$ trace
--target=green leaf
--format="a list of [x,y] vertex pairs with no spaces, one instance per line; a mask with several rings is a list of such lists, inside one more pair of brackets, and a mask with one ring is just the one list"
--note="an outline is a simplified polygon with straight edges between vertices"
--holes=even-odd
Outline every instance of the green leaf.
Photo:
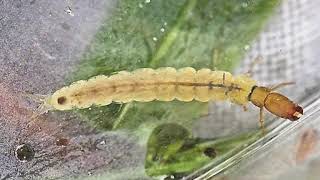
[[149,138],[147,146],[147,153],[145,163],[146,172],[149,176],[172,175],[185,175],[199,169],[210,162],[211,163],[216,163],[222,161],[227,157],[237,152],[243,148],[249,145],[260,137],[261,133],[256,131],[240,134],[235,136],[216,139],[207,139],[193,138],[184,127],[173,123],[168,124],[163,124],[155,128]]
[[[152,0],[148,3],[142,0],[119,0],[117,6],[111,15],[102,26],[84,56],[82,62],[76,72],[72,77],[71,81],[86,79],[95,75],[104,74],[108,75],[120,70],[126,70],[130,71],[142,67],[150,67],[171,66],[177,68],[187,66],[198,68],[216,68],[230,71],[245,53],[244,47],[254,39],[280,0],[191,0]],[[103,107],[96,107],[78,111],[95,126],[106,130],[125,129],[136,132],[146,139],[151,130],[159,124],[173,122],[184,125],[187,129],[191,127],[192,122],[207,111],[207,103],[192,102],[188,103],[174,101],[172,102],[156,102],[142,103],[136,102],[124,104],[113,104]]]
[[147,179],[151,176],[155,178],[173,175],[176,178],[182,177],[201,168],[209,163],[215,165],[225,160],[232,155],[237,153],[261,137],[261,131],[253,131],[232,136],[219,138],[220,139],[201,139],[192,137],[188,130],[182,126],[174,123],[169,123],[160,125],[153,130],[148,140],[147,147],[147,151],[144,168],[140,166],[124,169],[119,169],[103,173],[99,176],[81,177],[81,179],[95,180],[104,179],[113,180],[132,179]]

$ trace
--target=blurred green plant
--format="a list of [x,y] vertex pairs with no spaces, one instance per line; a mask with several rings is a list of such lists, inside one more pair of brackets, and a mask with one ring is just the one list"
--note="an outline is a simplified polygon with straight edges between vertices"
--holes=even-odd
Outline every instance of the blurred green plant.
[[[281,0],[176,0],[118,0],[117,5],[100,29],[95,39],[90,45],[77,69],[70,79],[71,82],[101,74],[108,75],[121,70],[132,70],[143,67],[150,67],[155,68],[164,66],[179,67],[191,66],[197,69],[202,68],[207,68],[231,71],[243,56],[246,48],[257,35],[274,9]],[[107,106],[87,109],[77,111],[94,126],[104,130],[126,130],[140,137],[140,143],[145,145],[149,136],[153,129],[157,130],[163,124],[170,124],[174,127],[179,126],[180,132],[172,136],[174,141],[166,142],[168,146],[163,146],[162,141],[157,141],[158,137],[151,135],[148,142],[148,153],[145,166],[149,175],[159,175],[165,173],[190,172],[209,162],[212,158],[203,155],[203,150],[214,144],[214,150],[218,152],[218,156],[229,151],[246,140],[243,136],[219,141],[221,144],[211,140],[206,141],[192,138],[189,132],[194,120],[200,116],[207,113],[207,103],[193,102],[186,103],[177,101],[167,102],[156,102],[141,103],[135,102],[124,104],[113,103]],[[187,143],[191,144],[190,148],[185,148]],[[153,161],[160,157],[161,161]],[[164,138],[171,135],[167,133]]]
[[[119,0],[117,6],[113,11],[111,16],[107,19],[84,55],[81,63],[70,81],[84,79],[101,74],[107,75],[120,70],[132,70],[142,67],[150,67],[171,66],[177,68],[187,66],[198,68],[206,67],[230,71],[241,58],[245,52],[244,48],[254,39],[273,10],[279,2],[279,0],[201,0],[182,0],[178,1],[168,0],[154,0],[150,1],[134,0]],[[125,129],[138,132],[148,133],[159,124],[171,122],[182,124],[189,129],[194,119],[206,113],[207,109],[207,103],[192,102],[188,103],[174,101],[172,102],[162,102],[114,104],[103,107],[96,107],[78,111],[96,127],[108,130]],[[148,131],[139,130],[139,127],[143,129]]]
[[210,162],[212,163],[222,161],[226,156],[236,152],[245,147],[259,138],[261,132],[256,131],[240,134],[235,136],[216,139],[204,139],[192,137],[188,130],[183,127],[183,126],[172,123],[168,124],[163,124],[156,127],[150,135],[147,145],[147,153],[145,163],[146,173],[150,176],[170,175],[183,176],[197,170]]
[[106,172],[100,176],[86,177],[81,179],[91,180],[106,179],[111,180],[134,179],[149,179],[153,177],[152,179],[163,179],[164,177],[168,177],[168,179],[179,179],[201,168],[210,163],[210,167],[218,164],[240,151],[261,137],[261,131],[254,130],[250,132],[239,134],[229,137],[225,137],[213,139],[204,139],[193,137],[185,127],[174,123],[169,123],[157,126],[150,135],[147,144],[147,151],[145,160],[144,169],[140,166],[125,169],[115,170],[110,172]]

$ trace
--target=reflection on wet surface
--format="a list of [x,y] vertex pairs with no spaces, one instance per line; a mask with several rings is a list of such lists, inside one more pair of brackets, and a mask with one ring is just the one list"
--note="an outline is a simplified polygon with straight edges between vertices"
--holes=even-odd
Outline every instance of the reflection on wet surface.
[[114,134],[101,134],[86,125],[71,115],[67,115],[63,117],[56,117],[52,114],[45,114],[35,120],[29,120],[32,115],[32,105],[24,99],[18,96],[4,85],[0,85],[0,120],[1,124],[0,129],[0,134],[4,134],[0,138],[0,150],[1,154],[0,159],[1,163],[0,168],[1,175],[0,179],[15,179],[19,178],[30,179],[37,177],[56,178],[69,177],[83,175],[88,173],[93,174],[124,166],[131,166],[139,162],[139,155],[134,156],[133,161],[130,154],[141,153],[143,152],[131,151],[131,147],[137,149],[129,139],[123,138]]

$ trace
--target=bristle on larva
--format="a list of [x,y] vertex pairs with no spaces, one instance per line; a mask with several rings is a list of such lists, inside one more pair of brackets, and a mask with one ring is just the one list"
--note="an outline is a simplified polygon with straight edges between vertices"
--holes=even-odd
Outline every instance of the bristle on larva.
[[112,102],[117,102],[124,103],[132,101],[146,102],[155,100],[164,101],[171,101],[175,99],[182,101],[190,101],[195,100],[203,102],[221,100],[228,100],[240,104],[244,104],[248,102],[248,96],[255,81],[244,75],[233,77],[229,72],[219,71],[213,71],[209,69],[201,69],[197,71],[194,68],[188,67],[176,70],[170,67],[156,69],[144,68],[138,69],[132,72],[122,71],[110,76],[98,75],[86,81],[82,80],[74,83],[69,86],[64,87],[54,93],[49,99],[47,103],[58,110],[68,110],[74,108],[87,108],[93,105],[102,106],[110,104]]

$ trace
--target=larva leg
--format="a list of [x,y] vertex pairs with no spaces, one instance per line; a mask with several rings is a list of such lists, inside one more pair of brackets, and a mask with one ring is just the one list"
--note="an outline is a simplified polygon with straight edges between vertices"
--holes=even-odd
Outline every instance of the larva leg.
[[245,74],[251,77],[252,75],[253,70],[256,65],[262,62],[262,56],[258,55],[260,56],[258,56],[250,63],[249,68],[247,72]]
[[260,127],[262,131],[263,134],[265,134],[264,118],[263,110],[265,109],[262,107],[260,109],[259,117]]
[[296,83],[294,82],[285,82],[281,83],[274,85],[270,87],[271,90],[275,90],[288,85],[292,85]]
[[230,83],[232,84],[225,90],[225,96],[227,96],[229,92],[230,92],[234,89],[232,88],[236,85],[234,83]]
[[[225,85],[225,82],[226,76],[224,72],[222,75],[222,85]],[[227,88],[224,93],[225,96],[227,96],[229,91]],[[231,85],[232,85],[232,84],[231,83]]]
[[225,73],[223,73],[223,85],[225,85]]
[[242,105],[243,110],[245,111],[249,110],[248,109],[246,105]]

